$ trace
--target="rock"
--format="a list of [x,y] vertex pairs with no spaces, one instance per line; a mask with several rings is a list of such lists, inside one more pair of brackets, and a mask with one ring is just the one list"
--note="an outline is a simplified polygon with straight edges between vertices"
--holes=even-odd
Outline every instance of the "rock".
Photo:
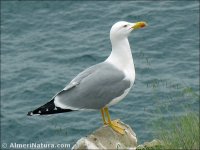
[[81,149],[133,149],[135,150],[137,145],[137,140],[136,135],[130,127],[130,126],[125,124],[119,120],[119,122],[125,129],[125,133],[126,134],[122,135],[116,132],[110,127],[106,125],[103,126],[98,129],[91,134],[78,140],[74,146],[71,148],[76,150]]
[[162,141],[155,139],[153,141],[149,142],[145,142],[144,144],[138,145],[136,149],[139,150],[143,150],[158,149],[162,149],[162,148],[164,145]]

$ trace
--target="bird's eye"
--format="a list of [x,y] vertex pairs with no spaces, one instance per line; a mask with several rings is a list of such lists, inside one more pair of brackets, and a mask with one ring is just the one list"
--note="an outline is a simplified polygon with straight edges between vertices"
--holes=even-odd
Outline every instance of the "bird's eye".
[[127,25],[122,26],[125,27],[127,27]]

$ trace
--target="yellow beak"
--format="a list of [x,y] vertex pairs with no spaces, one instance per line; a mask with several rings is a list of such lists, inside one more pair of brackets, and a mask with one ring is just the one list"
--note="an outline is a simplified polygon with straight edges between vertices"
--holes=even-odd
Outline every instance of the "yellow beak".
[[142,28],[147,26],[147,23],[145,22],[139,22],[135,23],[132,27],[133,29],[137,29]]

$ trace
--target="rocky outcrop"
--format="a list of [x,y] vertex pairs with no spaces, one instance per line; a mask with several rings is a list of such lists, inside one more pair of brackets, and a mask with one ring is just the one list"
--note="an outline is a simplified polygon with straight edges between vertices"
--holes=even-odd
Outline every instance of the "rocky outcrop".
[[103,126],[98,129],[91,134],[78,140],[74,146],[71,148],[76,150],[81,149],[136,149],[137,144],[137,140],[136,135],[132,129],[127,125],[120,121],[118,122],[123,126],[125,130],[125,134],[123,135],[120,134],[115,132],[113,129],[106,125]]
[[143,144],[137,146],[136,150],[152,150],[159,149],[163,149],[163,147],[164,145],[162,141],[155,139],[150,142],[146,142]]

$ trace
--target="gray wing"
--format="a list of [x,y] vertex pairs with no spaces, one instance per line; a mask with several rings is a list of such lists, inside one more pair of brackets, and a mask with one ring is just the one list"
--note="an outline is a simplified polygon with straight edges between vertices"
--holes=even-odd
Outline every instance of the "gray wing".
[[59,93],[55,96],[54,102],[57,107],[65,108],[86,109],[99,109],[103,107],[115,98],[121,96],[124,92],[124,91],[130,87],[130,81],[126,79],[124,73],[119,70],[116,68],[111,64],[104,62],[99,64],[98,64],[87,69],[81,73],[70,82],[70,84],[65,87],[64,90]]

